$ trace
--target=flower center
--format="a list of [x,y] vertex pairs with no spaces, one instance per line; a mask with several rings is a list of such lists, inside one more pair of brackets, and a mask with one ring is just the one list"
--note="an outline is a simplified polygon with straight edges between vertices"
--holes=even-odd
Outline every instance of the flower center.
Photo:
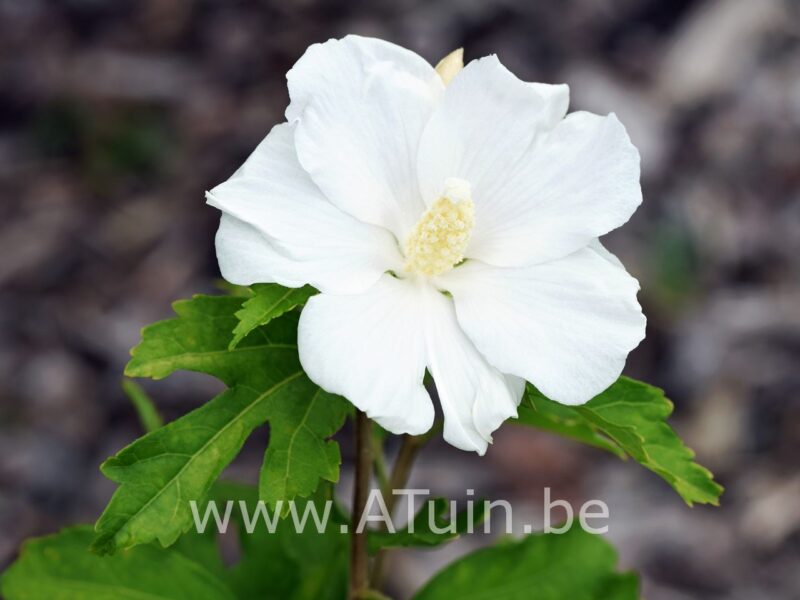
[[428,276],[439,275],[451,269],[462,260],[474,225],[474,205],[471,198],[471,187],[467,181],[456,178],[445,179],[443,194],[423,214],[412,230],[405,242],[404,250],[406,258],[404,269],[408,272],[413,272]]

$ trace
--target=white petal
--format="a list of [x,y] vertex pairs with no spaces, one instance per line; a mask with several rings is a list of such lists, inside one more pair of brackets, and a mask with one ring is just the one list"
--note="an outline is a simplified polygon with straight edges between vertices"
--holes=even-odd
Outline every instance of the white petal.
[[322,256],[312,261],[300,261],[287,257],[285,251],[265,234],[248,223],[223,212],[216,238],[216,248],[221,274],[229,282],[239,285],[275,282],[287,287],[300,287],[307,283],[328,293],[351,293],[366,286],[363,272],[356,269],[341,270],[341,260],[336,256]]
[[423,197],[428,204],[436,199],[446,178],[457,177],[469,181],[472,186],[476,215],[476,227],[485,212],[491,211],[496,200],[492,194],[497,185],[523,156],[538,135],[549,130],[566,115],[569,94],[567,85],[552,86],[544,84],[532,84],[521,81],[503,66],[495,56],[489,56],[469,63],[450,83],[437,109],[426,126],[420,145],[418,164],[420,183]]
[[525,379],[523,378],[512,375],[506,375],[507,382],[511,389],[515,404],[519,405],[524,394],[526,383]]
[[278,251],[264,234],[252,226],[232,216],[223,213],[216,236],[216,249],[220,270],[224,279],[238,285],[250,285],[256,283],[277,283],[289,287],[301,287],[306,281],[298,279],[299,273],[292,269],[292,262]]
[[491,441],[491,434],[508,418],[517,414],[516,408],[520,397],[513,383],[508,381],[499,371],[487,363],[459,326],[451,300],[432,288],[426,288],[425,292],[426,338],[429,369],[434,380],[444,414],[444,439],[460,449],[475,451],[482,455]]
[[419,434],[428,430],[433,422],[433,406],[422,382],[426,365],[434,379],[444,415],[444,438],[455,447],[484,454],[494,430],[515,413],[521,396],[521,389],[516,378],[504,376],[486,361],[459,327],[452,301],[425,283],[399,280],[387,275],[365,294],[346,296],[318,295],[309,300],[301,315],[298,340],[301,363],[311,379],[328,391],[342,395],[391,432]]
[[624,266],[617,256],[612,253],[606,249],[599,239],[593,239],[587,246],[592,249],[596,252],[602,257],[609,261],[611,264],[623,269],[624,269]]
[[[292,125],[284,124],[275,127],[246,162],[232,178],[212,190],[208,195],[208,203],[254,227],[265,235],[266,242],[294,265],[294,279],[332,293],[355,293],[368,289],[385,271],[399,268],[403,262],[396,241],[389,231],[359,221],[329,203],[298,163],[295,152]],[[224,246],[229,243],[236,247],[238,241],[229,235],[218,236],[218,248],[226,255],[231,252]],[[286,268],[271,275],[270,281],[280,276],[286,280]]]
[[417,185],[416,166],[417,150],[421,133],[444,88],[443,83],[431,65],[413,52],[384,41],[348,35],[343,39],[312,45],[287,74],[291,103],[286,112],[288,121],[297,121],[296,139],[299,161],[332,203],[362,221],[390,228],[401,241],[425,209]]
[[498,268],[475,261],[470,261],[448,273],[439,283],[453,294],[459,323],[483,355],[500,371],[525,378],[551,399],[567,404],[582,404],[601,392],[617,379],[621,372],[628,354],[643,339],[646,321],[636,298],[639,282],[592,248],[584,248],[562,259],[523,268]]
[[436,199],[446,178],[456,177],[470,181],[475,209],[475,224],[466,256],[500,266],[522,266],[559,258],[587,245],[589,241],[625,223],[641,201],[638,152],[615,116],[602,117],[580,112],[564,118],[568,101],[568,87],[524,83],[504,68],[494,56],[467,64],[448,87],[439,106],[426,127],[421,141],[418,168],[423,198],[428,202]]
[[392,433],[422,434],[431,427],[434,417],[433,405],[423,385],[425,366],[425,343],[420,315],[419,295],[411,285],[386,275],[366,293],[349,296],[318,295],[311,298],[302,311],[298,331],[299,354],[302,366],[311,379],[327,391],[342,395]]
[[475,196],[475,226],[467,255],[498,266],[522,266],[562,257],[586,245],[592,240],[618,227],[627,221],[641,202],[639,155],[623,127],[614,114],[604,117],[583,112],[569,115],[551,131],[540,136],[513,168],[504,172],[491,189],[479,214],[479,196]]
[[566,84],[548,84],[536,82],[531,82],[526,84],[535,90],[545,101],[547,118],[546,123],[548,127],[552,127],[566,116],[569,105],[569,86]]

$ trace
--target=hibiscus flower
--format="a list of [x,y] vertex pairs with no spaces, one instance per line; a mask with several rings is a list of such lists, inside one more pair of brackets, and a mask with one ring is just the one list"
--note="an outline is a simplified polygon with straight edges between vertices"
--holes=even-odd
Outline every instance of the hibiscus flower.
[[240,286],[269,281],[293,288],[309,284],[320,290],[301,311],[298,334],[299,358],[309,377],[326,391],[342,395],[392,433],[422,434],[431,428],[436,411],[423,381],[426,370],[432,375],[444,417],[444,438],[455,447],[485,453],[493,431],[516,412],[527,380],[553,400],[570,405],[585,403],[618,379],[629,352],[644,338],[645,318],[636,299],[638,283],[597,239],[626,222],[641,202],[639,156],[617,116],[568,111],[568,86],[522,82],[491,55],[455,69],[452,59],[438,71],[417,54],[386,41],[351,36],[311,46],[287,75],[290,100],[285,123],[276,125],[232,178],[208,192],[208,203],[223,211],[215,245],[222,275]]

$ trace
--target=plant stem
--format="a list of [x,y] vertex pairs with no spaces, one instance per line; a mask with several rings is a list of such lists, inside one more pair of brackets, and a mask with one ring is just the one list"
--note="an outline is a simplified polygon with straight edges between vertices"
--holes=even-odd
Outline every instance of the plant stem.
[[351,536],[349,599],[355,600],[367,592],[369,584],[369,579],[367,545],[367,531],[359,531],[359,526],[368,500],[372,462],[372,423],[363,411],[357,410],[355,420],[355,439],[356,451]]
[[[396,497],[393,491],[405,488],[414,462],[420,450],[428,439],[428,435],[418,436],[403,435],[400,449],[394,464],[388,485],[383,487],[381,491],[389,516],[392,516],[396,501]],[[376,555],[373,565],[370,582],[373,588],[379,589],[381,585],[387,556],[386,549],[381,549]]]
[[383,442],[373,431],[372,440],[372,446],[374,465],[374,471],[377,482],[385,497],[385,490],[389,488],[389,477],[386,465],[386,460],[383,449]]

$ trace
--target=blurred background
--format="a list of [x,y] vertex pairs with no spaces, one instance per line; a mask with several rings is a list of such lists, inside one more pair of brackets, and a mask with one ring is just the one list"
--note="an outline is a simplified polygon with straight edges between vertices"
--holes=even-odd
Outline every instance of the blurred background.
[[[133,410],[120,389],[122,369],[143,325],[171,315],[170,301],[214,289],[219,276],[212,244],[219,213],[204,204],[203,192],[230,175],[282,115],[288,100],[284,74],[309,44],[352,32],[384,38],[414,49],[432,62],[461,45],[469,59],[493,53],[524,80],[570,83],[574,109],[617,113],[642,153],[644,203],[628,225],[605,239],[642,283],[641,300],[649,319],[648,337],[631,356],[626,373],[664,387],[677,406],[673,425],[727,488],[721,508],[687,507],[665,483],[640,467],[537,431],[505,426],[484,460],[435,442],[411,483],[459,498],[472,486],[478,496],[507,499],[540,522],[543,485],[576,504],[597,497],[611,506],[610,539],[619,549],[623,566],[641,571],[648,599],[800,599],[800,87],[800,3],[792,0],[614,0],[547,2],[516,0],[382,0],[361,4],[339,0],[189,1],[167,0],[0,0],[0,536],[0,568],[13,559],[22,538],[51,532],[68,523],[95,521],[114,488],[97,470],[100,462],[142,433]],[[451,558],[487,541],[476,535],[435,553],[400,552],[391,571],[392,588],[401,598]],[[178,374],[147,388],[168,418],[178,417],[211,397],[220,388],[207,377]],[[257,431],[231,470],[233,476],[255,481],[268,431]],[[351,451],[348,435],[341,436],[346,461]]]

